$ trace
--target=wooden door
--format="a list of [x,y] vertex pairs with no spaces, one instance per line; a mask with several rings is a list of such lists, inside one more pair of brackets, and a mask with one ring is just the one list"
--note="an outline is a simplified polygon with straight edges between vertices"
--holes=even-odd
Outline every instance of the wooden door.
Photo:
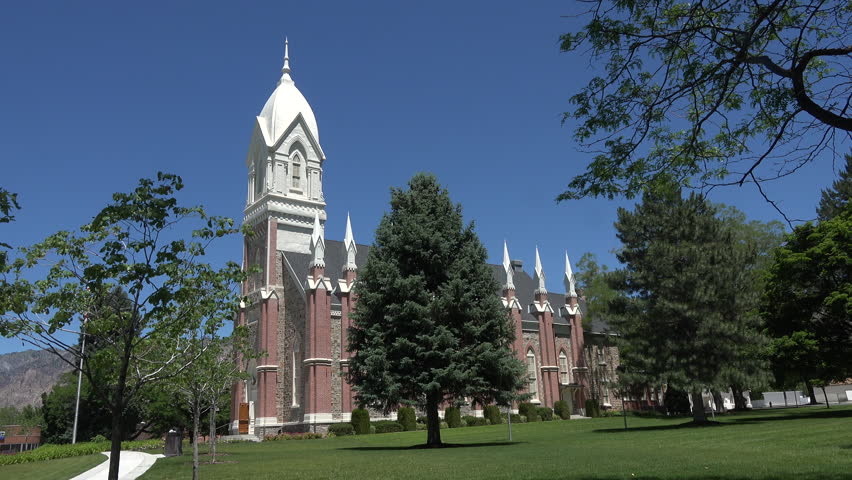
[[238,433],[242,435],[248,434],[249,426],[249,403],[240,403],[239,408],[239,418]]

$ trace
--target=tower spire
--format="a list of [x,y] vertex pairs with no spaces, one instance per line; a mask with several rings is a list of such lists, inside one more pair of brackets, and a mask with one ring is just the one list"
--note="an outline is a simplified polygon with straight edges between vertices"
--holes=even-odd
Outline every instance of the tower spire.
[[506,241],[504,240],[503,262],[502,262],[506,276],[506,283],[505,288],[508,290],[514,290],[515,286],[513,282],[513,270],[507,247]]
[[536,294],[548,294],[545,286],[545,277],[541,263],[538,249],[536,245],[535,254],[535,276],[539,285],[535,291]]
[[566,250],[565,255],[565,275],[564,282],[566,290],[566,295],[569,297],[577,297],[576,289],[575,288],[576,284],[575,277],[573,273],[568,255]]
[[285,43],[284,62],[281,70],[282,74],[281,78],[278,83],[286,82],[292,82],[290,75],[291,70],[289,62],[289,42],[286,36],[285,38]]

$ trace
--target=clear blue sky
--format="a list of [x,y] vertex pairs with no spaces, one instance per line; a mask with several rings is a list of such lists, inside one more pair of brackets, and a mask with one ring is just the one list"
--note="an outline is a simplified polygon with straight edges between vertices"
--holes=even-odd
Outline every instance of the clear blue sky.
[[[535,245],[540,247],[549,288],[560,292],[564,250],[575,260],[591,251],[607,264],[616,264],[609,250],[618,246],[612,225],[617,207],[634,203],[592,199],[556,204],[554,198],[589,160],[572,142],[570,127],[560,126],[560,113],[569,108],[567,100],[591,76],[592,68],[583,56],[558,53],[558,35],[577,26],[577,20],[560,16],[576,12],[573,2],[432,1],[428,2],[69,2],[8,2],[0,19],[0,185],[19,194],[22,208],[15,223],[0,226],[3,241],[19,246],[32,243],[57,230],[75,228],[84,223],[109,201],[111,192],[131,190],[137,179],[163,170],[184,176],[186,203],[205,205],[211,213],[241,218],[246,186],[245,157],[254,119],[279,79],[285,34],[290,40],[293,79],[314,108],[327,160],[324,166],[324,189],[328,206],[327,238],[342,239],[346,212],[350,211],[358,243],[371,243],[374,229],[387,206],[389,186],[401,186],[417,171],[434,172],[475,225],[494,263],[501,261],[503,239],[507,239],[512,257],[522,259],[531,272]],[[835,178],[830,158],[768,188],[792,218],[813,218],[820,191]],[[711,199],[735,205],[757,220],[780,219],[752,188],[717,190]],[[233,237],[212,252],[214,262],[241,258],[241,241]],[[0,353],[23,349],[19,341],[0,339]]]

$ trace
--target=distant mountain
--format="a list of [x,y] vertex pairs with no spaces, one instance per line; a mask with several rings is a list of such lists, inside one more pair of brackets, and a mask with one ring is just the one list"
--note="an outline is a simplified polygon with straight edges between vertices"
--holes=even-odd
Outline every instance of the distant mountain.
[[67,364],[48,351],[40,350],[29,350],[20,352],[0,354],[0,407],[9,406],[20,408],[26,405],[41,406],[41,394],[52,389],[62,374],[72,370]]

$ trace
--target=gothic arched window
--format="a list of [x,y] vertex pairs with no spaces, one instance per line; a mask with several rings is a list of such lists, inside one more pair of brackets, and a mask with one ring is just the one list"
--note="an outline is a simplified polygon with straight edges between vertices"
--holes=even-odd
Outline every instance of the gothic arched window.
[[535,355],[532,349],[528,349],[527,356],[528,393],[530,393],[533,399],[537,399],[537,364],[536,360]]
[[568,359],[566,354],[564,350],[561,350],[559,355],[558,362],[560,382],[561,384],[565,385],[569,383],[568,363]]

